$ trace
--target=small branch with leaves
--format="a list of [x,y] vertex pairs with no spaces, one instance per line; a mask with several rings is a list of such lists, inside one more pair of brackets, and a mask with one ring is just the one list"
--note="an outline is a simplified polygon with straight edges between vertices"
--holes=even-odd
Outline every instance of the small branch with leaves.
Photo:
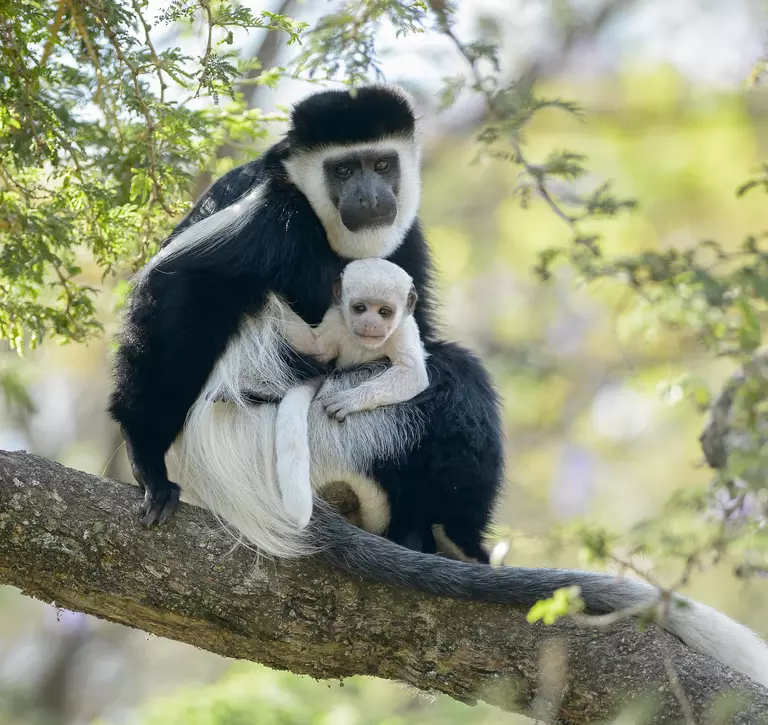
[[[546,163],[536,165],[524,155],[521,141],[525,127],[538,112],[546,108],[558,108],[580,118],[582,113],[577,104],[559,99],[539,98],[534,92],[530,79],[526,78],[499,87],[499,74],[498,47],[494,44],[479,42],[468,44],[461,41],[453,29],[452,7],[443,0],[430,0],[430,7],[434,15],[438,31],[449,40],[468,65],[472,81],[470,88],[484,96],[486,108],[486,122],[478,137],[482,155],[509,160],[522,167],[521,183],[516,191],[525,206],[533,192],[537,194],[568,227],[572,233],[576,244],[594,249],[599,239],[594,235],[585,235],[580,232],[579,223],[604,216],[612,216],[622,210],[634,208],[635,201],[617,199],[609,194],[609,184],[604,184],[597,189],[581,197],[571,194],[569,202],[583,209],[579,214],[565,211],[563,199],[558,197],[549,183],[553,179],[570,182],[584,175],[583,156],[567,151],[552,153]],[[465,85],[464,78],[449,78],[443,92],[443,105],[450,105]],[[495,74],[483,74],[481,63],[489,63]]]

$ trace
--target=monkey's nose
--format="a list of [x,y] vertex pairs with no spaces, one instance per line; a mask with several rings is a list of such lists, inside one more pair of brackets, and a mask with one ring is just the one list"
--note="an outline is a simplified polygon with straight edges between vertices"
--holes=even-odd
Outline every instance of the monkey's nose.
[[359,204],[362,209],[370,209],[375,211],[378,207],[378,196],[375,194],[367,197],[361,194],[359,197]]
[[350,188],[348,194],[342,194],[339,205],[341,220],[345,227],[352,232],[367,226],[390,226],[394,221],[397,214],[397,202],[389,187],[379,188],[385,183],[376,177],[368,180],[364,180],[355,186]]

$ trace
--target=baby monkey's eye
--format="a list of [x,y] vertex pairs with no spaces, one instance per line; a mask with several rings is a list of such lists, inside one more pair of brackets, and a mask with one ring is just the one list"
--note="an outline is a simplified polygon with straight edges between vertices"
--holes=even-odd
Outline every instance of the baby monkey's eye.
[[391,309],[387,307],[381,307],[379,310],[380,317],[381,316],[385,318],[390,317],[392,313]]
[[376,172],[383,172],[388,170],[390,166],[390,162],[385,159],[380,159],[375,163],[374,168]]
[[366,311],[366,307],[365,304],[360,303],[356,303],[358,304],[353,305],[353,311],[358,314],[362,314]]

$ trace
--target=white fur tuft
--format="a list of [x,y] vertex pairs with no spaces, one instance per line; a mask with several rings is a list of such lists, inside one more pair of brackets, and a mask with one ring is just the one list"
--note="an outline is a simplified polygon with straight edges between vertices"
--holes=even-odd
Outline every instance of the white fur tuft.
[[312,511],[312,490],[310,480],[310,455],[308,435],[308,414],[310,405],[317,389],[317,385],[310,383],[290,389],[278,406],[275,437],[276,443],[277,478],[286,514],[301,528],[305,528],[309,523]]
[[681,598],[686,605],[676,606],[674,601],[670,604],[666,627],[675,634],[692,649],[709,656],[727,666],[748,676],[763,686],[768,688],[768,646],[754,632],[711,607],[691,600]]
[[238,201],[187,227],[155,255],[137,275],[137,280],[140,285],[148,278],[150,272],[169,260],[183,254],[193,253],[203,255],[211,252],[239,232],[252,218],[255,212],[263,202],[266,184],[262,183],[246,192]]
[[660,594],[657,588],[643,581],[622,578],[609,581],[602,593],[604,602],[613,610],[646,606],[655,608],[660,624],[678,637],[693,650],[706,655],[768,687],[768,646],[755,633],[713,608],[676,594],[665,608],[660,607]]

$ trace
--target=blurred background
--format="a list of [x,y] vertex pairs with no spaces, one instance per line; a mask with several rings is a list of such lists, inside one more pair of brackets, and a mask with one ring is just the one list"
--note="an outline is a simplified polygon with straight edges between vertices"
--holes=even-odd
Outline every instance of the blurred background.
[[[715,388],[732,369],[704,354],[692,341],[648,323],[643,314],[633,314],[624,288],[606,283],[580,287],[564,272],[546,287],[530,271],[541,248],[569,242],[569,229],[541,202],[524,209],[514,194],[518,170],[510,164],[474,163],[481,100],[466,92],[446,114],[437,112],[436,95],[443,77],[467,72],[452,46],[435,33],[399,39],[384,25],[379,37],[381,64],[388,81],[403,83],[416,94],[426,130],[422,214],[439,273],[438,296],[446,335],[473,347],[489,365],[505,400],[509,482],[495,534],[510,541],[509,564],[584,565],[575,548],[544,546],[540,536],[580,518],[607,525],[619,533],[658,510],[671,493],[706,479],[697,439],[705,419],[668,382],[691,370]],[[456,32],[467,41],[490,35],[501,42],[502,77],[536,77],[541,92],[579,101],[586,113],[582,122],[556,111],[539,113],[526,134],[529,158],[543,157],[553,149],[567,148],[586,154],[595,177],[615,179],[618,193],[638,199],[638,210],[601,224],[607,253],[618,254],[685,246],[710,237],[734,247],[766,219],[763,197],[736,199],[735,190],[766,155],[768,94],[744,83],[768,47],[768,5],[762,0],[462,0]],[[79,725],[93,722],[210,725],[290,723],[397,725],[408,723],[525,723],[524,719],[421,694],[393,683],[363,678],[331,684],[244,664],[26,599],[18,591],[0,587],[0,722],[4,725]],[[103,296],[100,313],[108,334],[87,344],[59,346],[51,342],[21,359],[11,352],[0,352],[0,449],[25,449],[89,472],[131,481],[119,433],[104,411],[109,387],[109,347],[115,321],[108,295]],[[686,592],[768,635],[768,582],[736,580],[725,566],[695,574]],[[258,56],[264,66],[282,64],[296,51],[275,37],[253,33],[234,38],[243,57]],[[289,81],[272,90],[258,85],[246,90],[247,103],[270,113],[312,90],[305,82]],[[311,24],[334,5],[323,0],[248,2],[244,5],[281,12]],[[221,151],[217,174],[256,154],[282,131],[277,123],[261,146],[230,145]],[[164,31],[155,38],[157,45],[198,49],[204,41],[193,33]],[[203,174],[197,190],[202,191],[212,178]],[[150,3],[151,16],[164,4]]]

